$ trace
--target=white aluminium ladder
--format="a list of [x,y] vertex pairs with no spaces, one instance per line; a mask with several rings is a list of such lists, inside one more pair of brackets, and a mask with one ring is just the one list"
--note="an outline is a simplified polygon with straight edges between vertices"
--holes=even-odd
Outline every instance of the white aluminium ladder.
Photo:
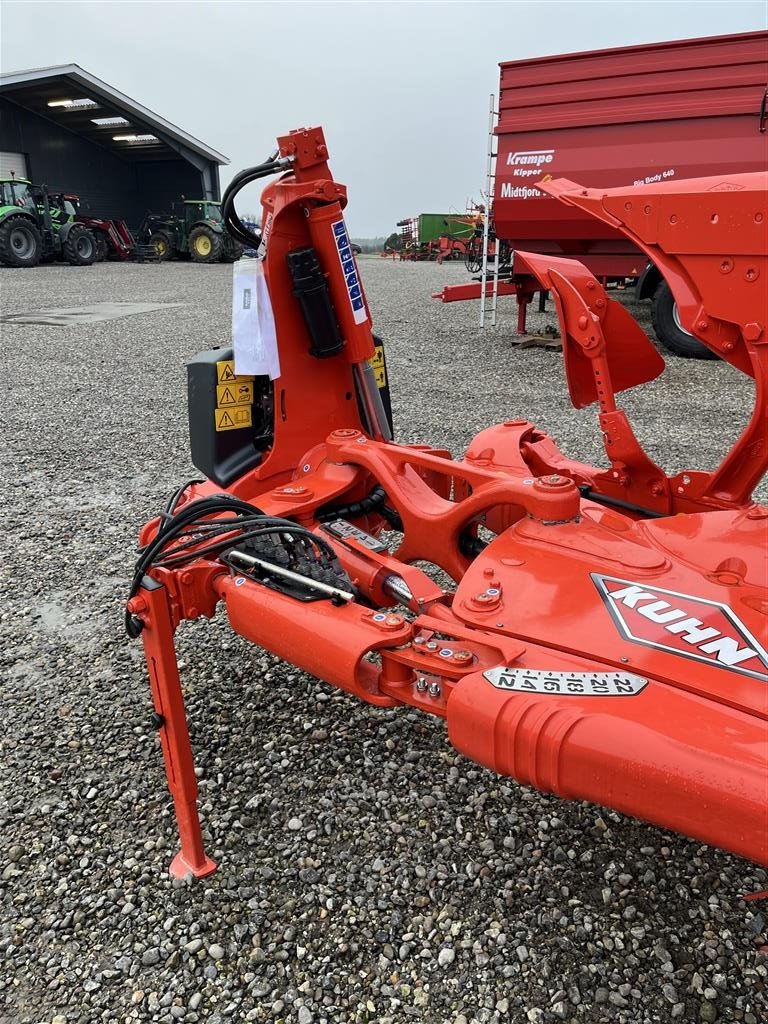
[[486,314],[490,314],[490,326],[496,325],[499,272],[499,248],[497,240],[493,265],[493,280],[490,296],[487,289],[490,240],[490,226],[495,190],[497,148],[495,130],[498,112],[495,108],[495,96],[491,93],[489,107],[489,124],[487,160],[486,207],[484,221],[481,278],[480,319],[480,328],[485,326]]

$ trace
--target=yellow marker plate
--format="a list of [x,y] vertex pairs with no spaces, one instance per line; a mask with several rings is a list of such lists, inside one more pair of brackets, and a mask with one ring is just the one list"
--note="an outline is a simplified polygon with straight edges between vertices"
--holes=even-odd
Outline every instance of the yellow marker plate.
[[216,408],[215,413],[215,428],[217,432],[243,428],[252,426],[252,407],[248,405]]
[[250,404],[253,402],[253,382],[237,376],[232,382],[224,384],[217,385],[217,407],[227,406]]
[[384,350],[383,346],[376,346],[374,354],[370,361],[371,366],[376,370],[384,366]]
[[387,380],[386,373],[383,367],[379,368],[374,368],[374,374],[376,381],[377,387],[381,389],[387,386]]
[[240,380],[246,381],[253,380],[253,375],[236,375],[234,365],[234,360],[221,360],[216,363],[218,385],[228,383]]

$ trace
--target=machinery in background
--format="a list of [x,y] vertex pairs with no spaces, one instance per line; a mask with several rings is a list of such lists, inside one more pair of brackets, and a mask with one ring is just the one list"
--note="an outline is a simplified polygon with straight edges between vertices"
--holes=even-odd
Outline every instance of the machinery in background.
[[449,213],[445,214],[434,214],[424,213],[412,218],[406,218],[398,222],[396,226],[400,229],[400,241],[399,256],[400,260],[417,262],[434,261],[441,263],[445,260],[463,259],[469,242],[474,237],[479,213],[473,208],[465,215]]
[[[765,248],[768,174],[735,175],[604,190],[559,180],[536,186],[568,210],[609,224],[661,270],[675,297],[682,325],[725,361],[755,380],[754,413],[718,468],[667,473],[641,447],[616,396],[658,377],[665,362],[626,310],[579,260],[517,251],[516,262],[558,305],[569,396],[577,409],[596,404],[605,465],[593,466],[566,456],[547,433],[522,417],[482,429],[461,458],[427,444],[396,444],[382,389],[387,383],[383,344],[376,337],[343,217],[347,189],[333,179],[321,128],[282,135],[275,155],[236,176],[224,197],[224,220],[239,242],[257,245],[276,330],[260,339],[280,359],[276,377],[239,375],[232,349],[210,349],[187,366],[191,459],[206,479],[180,485],[160,514],[144,526],[126,613],[127,633],[143,640],[159,735],[182,843],[171,873],[205,876],[216,868],[204,848],[197,807],[197,783],[173,638],[180,622],[213,616],[220,601],[235,632],[311,674],[379,708],[407,707],[446,719],[449,740],[459,752],[500,774],[568,799],[590,800],[768,865],[768,652],[768,510],[751,496],[768,467],[768,255]],[[248,235],[233,204],[242,186],[271,174],[280,176],[264,188],[261,241]]]
[[225,228],[220,203],[207,200],[184,200],[174,205],[171,213],[147,213],[137,233],[139,241],[153,246],[160,262],[188,256],[196,263],[235,262],[243,255],[244,247],[229,235]]
[[43,260],[63,260],[74,266],[85,266],[93,264],[99,255],[95,236],[86,226],[75,221],[74,215],[60,206],[55,194],[49,192],[45,186],[34,185],[29,180],[15,177],[0,179],[0,263],[6,266],[22,268],[34,267]]
[[[604,284],[635,281],[637,299],[651,299],[654,330],[661,345],[676,355],[715,359],[714,353],[684,328],[671,290],[660,268],[612,221],[598,220],[555,201],[539,183],[553,177],[569,177],[587,187],[608,188],[764,170],[768,153],[767,116],[768,31],[549,56],[501,63],[498,109],[491,96],[486,189],[493,200],[493,230],[509,249],[578,258]],[[514,266],[514,276],[504,275],[505,261],[495,262],[489,252],[486,266],[479,260],[480,281],[448,286],[435,296],[445,301],[481,299],[481,323],[495,323],[497,296],[515,294],[519,303],[518,333],[526,332],[526,310],[536,290],[536,281]]]
[[97,260],[113,259],[125,261],[135,259],[142,262],[156,259],[155,248],[148,244],[138,244],[130,230],[126,221],[122,219],[95,218],[84,215],[80,210],[80,198],[74,193],[49,193],[49,204],[52,216],[59,225],[71,220],[86,227],[93,234],[97,249]]

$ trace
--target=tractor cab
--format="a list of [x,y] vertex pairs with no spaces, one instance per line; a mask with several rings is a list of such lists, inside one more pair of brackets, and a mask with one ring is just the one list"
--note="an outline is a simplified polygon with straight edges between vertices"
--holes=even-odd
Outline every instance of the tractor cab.
[[217,202],[193,200],[184,200],[183,204],[185,220],[190,230],[196,224],[200,222],[207,222],[216,225],[223,225],[223,216],[221,210],[221,204]]
[[7,179],[0,179],[0,208],[16,206],[22,209],[29,208],[33,201],[30,190],[31,184],[28,180],[17,178],[9,178]]

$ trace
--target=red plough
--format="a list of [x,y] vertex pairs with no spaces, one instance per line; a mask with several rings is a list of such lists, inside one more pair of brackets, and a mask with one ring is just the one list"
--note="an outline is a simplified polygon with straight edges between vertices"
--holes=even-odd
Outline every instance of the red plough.
[[[376,340],[343,220],[346,192],[330,175],[323,133],[317,127],[283,136],[276,157],[236,177],[224,202],[225,218],[239,231],[233,196],[248,180],[279,173],[263,192],[263,266],[274,315],[281,374],[277,379],[236,377],[230,351],[204,353],[189,364],[192,459],[208,480],[180,488],[162,516],[146,524],[126,620],[130,634],[143,638],[161,742],[182,841],[171,872],[204,876],[216,867],[203,850],[194,768],[174,647],[174,632],[181,621],[211,615],[221,601],[235,632],[304,670],[378,707],[411,706],[446,719],[449,739],[459,751],[490,769],[565,798],[588,799],[768,865],[768,706],[766,509],[750,499],[768,464],[766,428],[766,174],[686,181],[600,192],[557,180],[538,186],[620,229],[660,267],[674,290],[683,324],[726,360],[756,379],[756,410],[744,433],[714,473],[693,469],[670,477],[645,454],[615,396],[657,376],[664,362],[625,310],[577,261],[517,253],[529,271],[557,300],[571,400],[577,407],[597,403],[607,465],[601,468],[570,460],[547,434],[520,418],[482,430],[461,459],[429,446],[399,444],[391,439],[383,346]],[[224,385],[237,388],[242,400],[222,429]],[[448,591],[413,563],[433,562],[456,582]]]

